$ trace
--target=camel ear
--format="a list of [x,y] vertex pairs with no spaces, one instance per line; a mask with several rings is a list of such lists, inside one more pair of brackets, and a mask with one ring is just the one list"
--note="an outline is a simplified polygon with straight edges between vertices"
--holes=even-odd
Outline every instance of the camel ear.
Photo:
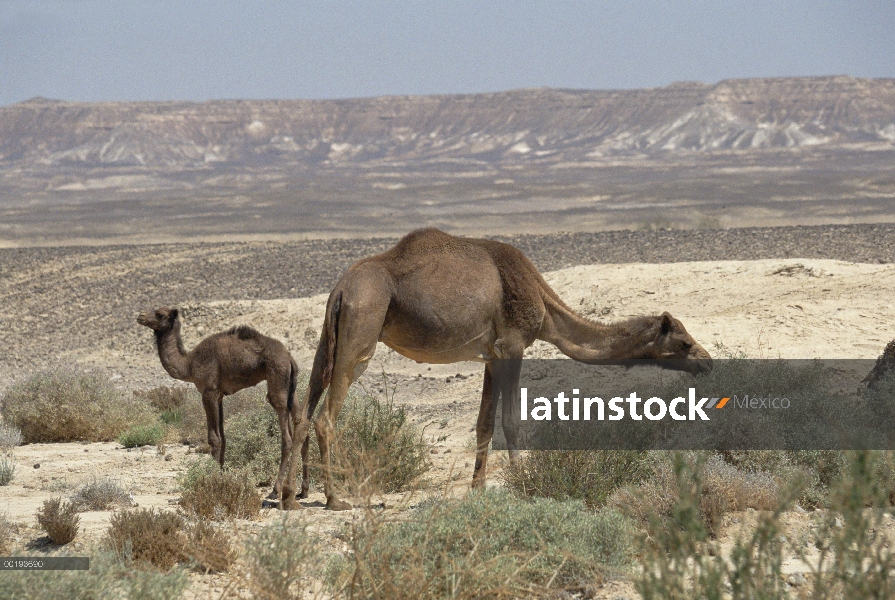
[[671,315],[667,312],[664,312],[661,316],[661,335],[667,335],[673,328],[673,323]]
[[173,320],[177,320],[179,316],[179,309],[175,308],[171,310],[170,314],[170,318]]

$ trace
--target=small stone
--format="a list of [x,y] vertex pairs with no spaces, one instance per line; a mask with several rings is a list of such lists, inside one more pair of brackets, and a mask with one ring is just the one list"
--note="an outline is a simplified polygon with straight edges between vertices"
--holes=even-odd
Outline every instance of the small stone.
[[787,579],[787,583],[792,586],[798,587],[806,584],[807,580],[802,573],[792,573]]
[[430,451],[430,454],[438,454],[438,449],[434,448],[433,447]]
[[166,454],[164,460],[167,461],[171,461],[173,458],[173,456],[169,454],[167,456]]
[[450,453],[451,453],[451,449],[445,449],[443,453],[445,454]]
[[33,466],[34,469],[39,469],[41,465],[39,464],[41,463],[35,463]]

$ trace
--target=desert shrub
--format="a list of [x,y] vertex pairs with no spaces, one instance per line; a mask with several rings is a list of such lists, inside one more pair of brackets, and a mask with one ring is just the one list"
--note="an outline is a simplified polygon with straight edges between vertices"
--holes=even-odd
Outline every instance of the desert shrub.
[[151,424],[133,425],[118,436],[117,441],[126,448],[131,448],[149,445],[156,445],[163,441],[165,436],[165,431],[164,426],[160,423],[153,423]]
[[590,511],[579,501],[533,500],[518,499],[507,491],[493,489],[470,494],[466,499],[430,501],[421,506],[405,521],[388,523],[381,517],[355,521],[346,535],[350,549],[349,557],[333,559],[327,582],[335,591],[352,597],[373,598],[445,598],[532,597],[564,590],[587,590],[595,587],[608,572],[626,568],[632,559],[631,530],[628,520],[615,510]]
[[847,468],[848,462],[848,453],[840,450],[809,450],[795,451],[773,450],[752,450],[748,451],[726,451],[721,453],[725,461],[744,471],[767,474],[781,482],[800,481],[800,495],[797,503],[806,508],[816,508],[828,506],[829,501],[829,491],[834,484],[841,479]]
[[[6,571],[0,579],[0,598],[14,598],[18,600],[101,600],[116,599],[139,600],[175,600],[182,598],[189,581],[185,572],[181,568],[165,573],[133,569],[109,551],[91,552],[89,571],[42,570],[38,571],[26,570]],[[60,557],[66,554],[53,554]]]
[[211,460],[193,462],[181,479],[182,496],[179,503],[183,510],[200,518],[219,520],[230,517],[239,518],[253,518],[259,513],[261,506],[261,499],[250,476],[244,471],[222,470]]
[[0,514],[0,555],[9,556],[13,548],[15,538],[18,528],[15,523],[11,522],[5,514]]
[[259,406],[257,410],[245,412],[236,415],[228,422],[226,434],[227,445],[225,461],[227,469],[244,470],[256,485],[271,485],[275,479],[279,466],[281,452],[280,447],[281,443],[278,416],[265,402],[265,406]]
[[[802,482],[781,492],[776,508],[759,514],[757,525],[747,537],[737,539],[726,556],[708,542],[710,532],[701,516],[700,505],[705,479],[697,461],[676,452],[673,469],[673,484],[678,490],[668,518],[658,519],[652,535],[643,537],[642,569],[635,584],[644,600],[661,599],[682,600],[691,598],[772,599],[790,598],[790,590],[782,570],[786,538],[782,536],[781,515],[799,498]],[[791,548],[810,572],[799,591],[799,597],[822,598],[891,598],[895,592],[895,583],[890,575],[895,568],[895,551],[884,533],[888,502],[888,489],[876,476],[891,457],[882,452],[850,452],[844,475],[829,489],[830,510],[815,513],[815,522],[804,539],[792,540]],[[807,547],[814,547],[819,553],[809,557]]]
[[78,532],[80,519],[75,506],[70,503],[63,503],[62,498],[56,497],[44,501],[42,507],[37,514],[38,525],[43,529],[54,544],[63,545],[72,541]]
[[198,520],[187,527],[187,537],[185,551],[194,569],[201,572],[212,573],[224,572],[228,570],[236,559],[236,552],[232,545],[230,537],[221,530],[205,520]]
[[86,372],[70,368],[59,368],[38,373],[25,381],[10,386],[0,401],[0,412],[5,422],[20,429],[24,442],[109,441],[115,439],[120,433],[133,424],[155,422],[155,416],[146,403],[127,399],[104,375],[94,372]]
[[[697,501],[697,514],[710,536],[715,536],[724,514],[749,508],[760,510],[774,510],[780,503],[781,486],[775,478],[763,472],[745,471],[725,462],[720,455],[710,452],[680,454],[688,461],[688,467],[699,477],[699,489]],[[607,503],[629,516],[647,530],[652,526],[666,527],[680,499],[680,491],[672,461],[667,459],[652,462],[651,473],[639,483],[620,487],[608,498]]]
[[112,515],[106,541],[108,545],[123,562],[140,568],[167,571],[179,564],[188,564],[202,572],[225,572],[235,560],[235,553],[229,537],[206,521],[188,522],[179,514],[151,509],[142,509],[137,511],[119,511]]
[[70,500],[80,511],[92,510],[97,511],[107,510],[111,505],[130,506],[134,504],[133,498],[121,485],[118,481],[106,476],[91,476],[88,480],[78,486]]
[[166,571],[185,559],[186,535],[184,531],[184,519],[174,512],[160,511],[151,508],[131,511],[118,511],[112,514],[107,539],[109,547],[126,563],[134,564],[142,568],[155,568]]
[[6,486],[14,479],[16,463],[15,458],[9,454],[0,456],[0,486]]
[[161,413],[168,411],[173,411],[180,408],[190,400],[192,388],[180,386],[159,386],[148,390],[134,392],[135,397],[139,398]]
[[22,444],[22,437],[21,430],[17,427],[4,423],[0,423],[0,451],[8,451]]
[[634,451],[577,450],[573,451],[532,451],[522,456],[514,463],[510,463],[503,469],[502,478],[507,487],[520,495],[528,497],[545,497],[559,500],[579,499],[592,508],[601,506],[612,492],[621,485],[640,482],[652,473],[652,464],[655,460],[654,453]]
[[[331,454],[332,473],[335,481],[348,488],[352,494],[383,492],[390,493],[408,489],[415,485],[431,466],[428,456],[428,448],[424,442],[421,429],[409,421],[403,408],[395,406],[392,396],[386,395],[382,400],[365,392],[352,390],[346,399],[335,424],[336,431]],[[316,437],[312,432],[311,457],[319,456]]]
[[264,527],[246,542],[243,557],[244,582],[254,597],[266,600],[274,600],[298,598],[302,597],[301,579],[313,573],[317,568],[319,551],[315,538],[307,533],[307,525],[299,516],[298,523],[293,515],[282,515],[272,523]]
[[[172,425],[170,436],[181,442],[196,444],[203,444],[207,442],[207,433],[206,418],[200,395],[194,388],[186,388],[186,400],[177,407],[162,412],[160,416],[163,421]],[[225,419],[225,434],[227,438],[227,458],[229,461],[230,455],[232,420],[240,415],[258,412],[276,416],[266,399],[266,385],[263,384],[245,389],[224,398],[223,403]]]

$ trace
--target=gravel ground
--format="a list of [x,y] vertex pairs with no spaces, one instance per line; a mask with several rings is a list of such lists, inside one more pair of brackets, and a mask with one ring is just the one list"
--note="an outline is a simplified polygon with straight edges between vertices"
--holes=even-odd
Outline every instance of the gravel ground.
[[[394,238],[289,242],[223,243],[0,249],[0,327],[5,346],[0,355],[0,377],[51,363],[66,351],[103,343],[114,349],[116,332],[133,329],[137,311],[163,304],[185,304],[224,300],[260,300],[304,297],[329,291],[349,264],[361,258],[393,246]],[[895,225],[871,225],[691,230],[630,231],[520,236],[504,239],[524,251],[543,272],[584,264],[641,262],[650,263],[714,260],[747,260],[769,258],[825,258],[856,262],[882,263],[895,262]]]

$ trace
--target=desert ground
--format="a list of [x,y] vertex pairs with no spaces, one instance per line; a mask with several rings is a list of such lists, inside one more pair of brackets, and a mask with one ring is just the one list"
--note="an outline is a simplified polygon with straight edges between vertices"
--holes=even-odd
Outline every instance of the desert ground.
[[[549,283],[570,306],[589,318],[607,321],[670,311],[713,356],[739,351],[749,357],[875,359],[895,333],[895,226],[843,226],[833,227],[607,233],[590,236],[524,236],[514,240],[536,263]],[[206,335],[242,323],[284,342],[301,368],[310,369],[329,289],[348,263],[389,246],[392,239],[291,243],[202,244],[0,249],[0,322],[5,346],[0,355],[0,391],[33,372],[59,363],[101,369],[128,392],[174,383],[160,365],[150,332],[135,322],[137,311],[159,305],[180,305],[183,310],[185,346],[190,348]],[[154,448],[130,449],[111,443],[27,444],[14,450],[18,466],[15,480],[0,489],[0,511],[19,525],[18,542],[36,552],[47,551],[34,516],[43,501],[96,474],[119,478],[140,506],[173,509],[179,497],[176,480],[194,449],[170,445],[167,460]],[[433,446],[428,481],[435,486],[453,483],[457,493],[464,493],[472,473],[474,429],[483,368],[481,364],[425,365],[409,361],[381,345],[360,383],[375,392],[386,381],[414,421],[425,425]],[[324,510],[322,490],[314,488],[302,511],[313,521],[313,531],[336,551],[344,545],[335,535],[340,525],[358,517],[361,511],[335,513]],[[112,511],[83,512],[75,550],[87,548],[104,534]],[[225,575],[192,575],[191,598],[219,598],[230,583]],[[719,540],[728,545],[755,517],[739,513],[727,516]],[[631,583],[623,579],[606,583],[601,598],[636,598]],[[241,536],[258,529],[277,515],[276,508],[265,508],[257,521],[237,521],[233,526]],[[425,492],[383,497],[387,510],[404,511]],[[527,352],[528,357],[560,357],[553,347],[537,341]],[[794,532],[807,526],[806,515],[794,511],[785,521]],[[789,573],[805,568],[793,559],[783,566]],[[503,457],[497,452],[489,466],[499,470]]]

